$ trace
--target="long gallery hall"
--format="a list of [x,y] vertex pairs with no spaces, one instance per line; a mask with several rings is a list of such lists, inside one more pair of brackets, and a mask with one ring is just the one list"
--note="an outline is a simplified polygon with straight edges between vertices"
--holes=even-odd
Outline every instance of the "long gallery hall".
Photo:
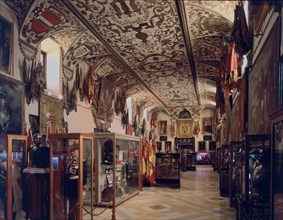
[[0,220],[198,220],[283,220],[283,208],[283,0],[0,0]]

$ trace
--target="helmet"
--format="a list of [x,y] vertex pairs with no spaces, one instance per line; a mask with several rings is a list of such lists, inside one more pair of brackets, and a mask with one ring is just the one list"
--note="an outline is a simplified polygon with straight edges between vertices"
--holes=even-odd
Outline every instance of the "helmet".
[[37,133],[33,135],[33,141],[36,146],[39,146],[42,142],[42,135],[38,133]]

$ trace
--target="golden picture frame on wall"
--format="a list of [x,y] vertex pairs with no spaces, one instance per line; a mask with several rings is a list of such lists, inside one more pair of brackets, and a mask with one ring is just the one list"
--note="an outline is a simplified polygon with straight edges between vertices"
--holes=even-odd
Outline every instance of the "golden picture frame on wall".
[[158,121],[158,134],[161,135],[166,135],[167,131],[167,121]]
[[181,138],[183,138],[192,137],[193,135],[192,131],[193,121],[191,120],[178,120],[177,123],[177,136]]

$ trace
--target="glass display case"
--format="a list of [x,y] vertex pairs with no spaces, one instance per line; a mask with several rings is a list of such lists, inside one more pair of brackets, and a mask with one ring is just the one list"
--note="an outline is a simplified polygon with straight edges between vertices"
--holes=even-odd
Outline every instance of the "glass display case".
[[229,149],[227,144],[223,144],[220,148],[220,168],[219,172],[220,176],[220,185],[219,183],[220,191],[220,195],[223,196],[227,197],[228,195],[228,194],[229,174]]
[[156,181],[157,185],[165,186],[167,185],[169,186],[180,187],[180,153],[172,153],[168,154],[164,153],[156,153]]
[[192,138],[175,138],[175,145],[176,145],[175,149],[180,155],[181,170],[184,171],[190,170],[191,171],[195,171],[196,169],[196,160],[195,145],[195,141],[194,137]]
[[269,219],[270,205],[270,171],[271,153],[270,149],[271,135],[245,135],[243,142],[243,146],[244,152],[242,152],[242,156],[244,156],[244,168],[242,165],[242,194],[237,194],[237,219]]
[[95,164],[96,175],[95,186],[96,191],[95,196],[95,203],[98,205],[115,206],[138,194],[140,190],[140,157],[139,159],[140,151],[140,138],[132,136],[112,133],[108,132],[103,132],[94,134],[95,152],[96,157]]
[[271,165],[272,163],[271,172],[271,200],[270,219],[274,220],[278,220],[282,218],[283,212],[283,108],[275,112],[270,116],[271,120],[272,128],[272,142]]
[[238,194],[242,193],[241,189],[242,178],[241,174],[242,164],[242,142],[240,141],[230,141],[229,144],[230,157],[229,162],[230,163],[229,168],[229,199],[230,207],[232,207],[236,208],[237,201],[236,196],[236,194]]
[[23,172],[23,170],[27,167],[28,163],[27,154],[27,137],[23,135],[9,135],[11,134],[3,135],[1,133],[0,138],[0,219],[25,219],[25,216],[29,215],[27,207],[28,203],[27,198],[27,181]]
[[270,169],[270,143],[271,139],[270,135],[246,135],[244,140],[245,156],[245,189],[244,194],[251,194],[257,196],[269,197],[270,189],[269,191]]
[[50,158],[50,219],[77,219],[79,220],[84,218],[93,219],[94,189],[95,179],[93,143],[94,138],[94,134],[70,133],[64,133],[60,134],[49,134]]

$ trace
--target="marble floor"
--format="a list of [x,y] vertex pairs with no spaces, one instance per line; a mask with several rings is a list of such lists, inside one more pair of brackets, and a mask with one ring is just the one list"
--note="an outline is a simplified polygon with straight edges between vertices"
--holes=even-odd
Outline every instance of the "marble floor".
[[[210,165],[205,165],[197,167],[196,171],[187,171],[181,175],[181,188],[149,187],[144,187],[142,191],[136,196],[116,207],[116,219],[119,220],[231,220],[236,219],[236,210],[229,207],[228,197],[221,197],[219,193],[219,175]],[[112,220],[112,209],[108,209],[100,215],[94,217],[95,220]],[[98,213],[102,211],[102,208],[97,208],[94,213]],[[88,220],[90,216],[84,215],[83,219]]]

